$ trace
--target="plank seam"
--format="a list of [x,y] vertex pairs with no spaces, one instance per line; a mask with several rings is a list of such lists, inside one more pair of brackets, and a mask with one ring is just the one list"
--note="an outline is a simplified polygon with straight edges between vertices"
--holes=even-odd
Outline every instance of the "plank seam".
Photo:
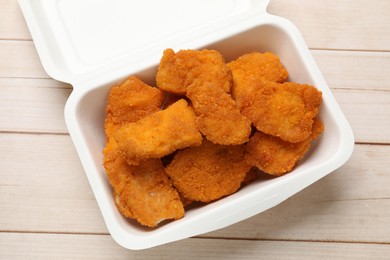
[[13,131],[4,131],[0,130],[0,134],[6,134],[19,135],[17,134],[24,135],[54,135],[65,136],[69,136],[69,133],[67,132],[37,132],[31,131],[31,132]]
[[390,245],[390,242],[384,242],[364,241],[342,240],[330,240],[308,239],[282,239],[260,238],[245,238],[223,237],[212,237],[201,236],[197,236],[192,238],[203,239],[210,239],[229,240],[233,240],[254,241],[275,242],[287,242],[308,243],[329,243],[350,244],[360,244],[379,245]]
[[347,49],[335,48],[320,48],[312,47],[308,49],[311,51],[324,51],[341,52],[354,52],[371,53],[369,52],[376,53],[390,53],[390,50],[380,49],[351,49],[345,48]]
[[[302,243],[323,243],[346,244],[356,244],[379,245],[390,245],[390,242],[384,242],[364,241],[342,240],[334,240],[300,239],[279,239],[261,238],[255,239],[257,238],[250,238],[218,237],[196,236],[192,239],[222,240],[248,241],[259,242],[279,242]],[[0,233],[28,234],[35,234],[40,235],[38,234],[57,235],[69,235],[92,236],[110,236],[110,233],[98,232],[95,233],[91,232],[86,232],[82,233],[74,232],[65,232],[43,231],[36,232],[34,231],[20,231],[2,230]]]

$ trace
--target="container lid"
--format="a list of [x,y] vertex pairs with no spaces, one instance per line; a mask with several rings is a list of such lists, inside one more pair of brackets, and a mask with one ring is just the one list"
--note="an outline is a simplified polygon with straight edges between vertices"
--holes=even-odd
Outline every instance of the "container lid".
[[42,63],[48,74],[55,79],[73,84],[83,82],[96,76],[117,64],[137,64],[146,57],[156,55],[161,56],[163,49],[178,46],[183,46],[183,43],[206,35],[214,29],[225,27],[237,20],[264,12],[270,0],[163,0],[145,0],[139,1],[117,0],[65,0],[18,0],[28,25]]

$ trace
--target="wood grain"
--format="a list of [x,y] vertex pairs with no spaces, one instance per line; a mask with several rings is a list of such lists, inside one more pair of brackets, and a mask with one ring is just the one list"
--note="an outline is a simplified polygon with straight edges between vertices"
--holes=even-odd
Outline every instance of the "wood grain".
[[[205,237],[222,237],[246,239],[277,239],[368,242],[390,242],[390,226],[386,224],[390,216],[390,191],[387,187],[390,177],[386,170],[390,168],[388,157],[390,146],[357,145],[352,157],[343,167],[274,208],[247,220],[222,230],[206,234]],[[69,136],[59,135],[3,134],[0,137],[0,153],[4,155],[0,165],[0,169],[4,169],[0,175],[0,204],[2,208],[0,215],[0,221],[4,230],[36,232],[108,233],[83,170],[80,164]],[[26,211],[32,220],[26,222]]]
[[231,240],[223,239],[202,239],[192,238],[146,250],[134,251],[125,250],[118,245],[108,236],[97,235],[58,234],[44,234],[2,233],[0,237],[0,256],[9,259],[19,258],[40,259],[44,258],[53,259],[121,259],[211,259],[279,259],[299,260],[306,259],[329,259],[329,257],[339,257],[342,251],[343,259],[387,259],[390,249],[389,245],[379,244],[362,244],[340,243],[310,242],[276,241]]
[[[328,51],[313,51],[315,57],[338,102],[354,130],[357,142],[390,143],[390,136],[382,134],[390,131],[390,73],[384,73],[384,68],[390,68],[390,58],[389,53],[372,53]],[[36,74],[30,76],[38,77],[37,79],[12,78],[15,72],[9,73],[3,72],[3,76],[8,78],[0,78],[0,92],[6,101],[0,103],[0,131],[19,131],[23,130],[29,132],[56,132],[63,133],[67,132],[63,117],[63,110],[66,101],[71,91],[72,86],[52,80],[38,78],[43,75],[35,68]],[[16,70],[23,74],[24,69],[22,67],[14,69],[20,65],[9,56],[5,55],[4,64],[14,63],[12,71]],[[30,60],[29,64],[33,64],[37,58],[32,49],[28,48],[24,60]],[[34,67],[42,65],[35,63]],[[365,63],[368,69],[364,70]],[[22,46],[26,47],[23,41]]]
[[31,36],[25,23],[25,21],[19,6],[17,0],[0,0],[0,39],[17,40],[31,40]]
[[352,127],[355,137],[356,142],[366,143],[389,144],[390,142],[390,136],[383,133],[390,133],[390,91],[374,91],[352,90],[335,90],[334,92],[336,100],[337,100],[342,110]]
[[[390,74],[384,72],[390,68],[390,52],[333,51],[323,50],[312,50],[312,53],[320,69],[328,83],[333,88],[369,89],[374,90],[383,90],[390,91]],[[0,77],[17,78],[41,78],[45,79],[50,78],[44,70],[40,61],[33,43],[29,41],[0,41],[0,70]]]
[[23,78],[49,78],[49,77],[43,68],[34,45],[32,41],[24,41],[2,40],[0,43],[0,57],[2,57],[0,60],[0,77]]
[[72,90],[68,85],[49,79],[36,79],[14,78],[0,78],[0,90],[2,101],[0,104],[0,131],[11,132],[24,132],[47,133],[67,133],[64,117],[64,110],[65,104]]
[[312,53],[324,77],[331,88],[343,89],[366,90],[390,91],[390,73],[386,73],[390,70],[390,52],[345,51],[312,50]]
[[384,51],[388,51],[390,47],[390,35],[389,18],[390,2],[386,0],[380,0],[368,1],[360,0],[348,1],[344,0],[340,1],[325,0],[320,2],[308,0],[294,0],[290,1],[280,0],[272,0],[269,5],[268,12],[286,18],[295,24],[299,29],[310,48],[316,49],[359,50]]

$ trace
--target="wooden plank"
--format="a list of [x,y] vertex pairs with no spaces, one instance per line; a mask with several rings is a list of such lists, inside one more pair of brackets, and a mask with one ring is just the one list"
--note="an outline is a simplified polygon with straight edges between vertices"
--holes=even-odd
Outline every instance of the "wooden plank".
[[212,233],[205,236],[214,237],[280,239],[307,240],[344,241],[390,242],[390,228],[387,223],[390,216],[390,190],[387,188],[390,176],[388,170],[390,166],[389,155],[390,146],[356,145],[355,150],[350,160],[338,170],[277,206],[265,212],[240,223]]
[[[0,131],[17,132],[67,133],[64,117],[64,107],[71,90],[71,86],[53,80],[45,79],[26,79],[0,78]],[[349,89],[333,89],[336,98],[347,118],[352,126],[355,136],[357,142],[390,143],[390,136],[386,133],[390,133],[390,91],[380,90],[369,91]],[[376,123],[381,121],[381,125]]]
[[0,258],[9,259],[21,258],[36,259],[156,259],[253,259],[322,259],[334,258],[339,259],[387,259],[390,252],[390,246],[382,244],[363,244],[341,243],[307,242],[281,241],[258,241],[211,239],[197,239],[193,238],[180,241],[145,250],[137,251],[127,250],[116,244],[111,237],[102,235],[88,235],[40,234],[8,233],[0,233]]
[[[390,227],[387,222],[390,217],[390,192],[388,185],[390,178],[388,171],[390,164],[389,158],[390,146],[357,145],[352,157],[343,167],[286,201],[270,210],[227,228],[207,234],[206,237],[217,237],[263,239],[277,239],[374,242],[381,243],[390,243]],[[89,185],[69,137],[60,135],[0,134],[0,153],[2,157],[0,164],[0,202],[2,206],[0,213],[0,229],[10,231],[47,232],[108,233]]]
[[310,48],[323,49],[367,50],[380,50],[387,51],[390,47],[390,28],[388,25],[390,22],[390,2],[386,0],[382,0],[366,1],[362,0],[348,1],[336,1],[328,0],[322,1],[300,0],[284,1],[286,0],[272,0],[269,5],[268,10],[271,13],[286,18],[294,23],[298,28],[307,42]]
[[40,61],[35,47],[32,41],[0,41],[0,77],[10,77],[33,78],[49,78],[42,65]]
[[[320,69],[328,83],[333,88],[348,88],[359,89],[382,90],[390,91],[390,74],[384,72],[390,69],[390,53],[386,52],[367,52],[333,51],[313,50],[312,53],[317,62]],[[0,77],[39,78],[49,78],[42,66],[33,43],[28,41],[0,41],[0,70]]]
[[0,39],[10,39],[27,40],[31,40],[31,36],[29,32],[17,0],[0,0]]
[[48,231],[75,232],[107,232],[93,194],[72,142],[69,136],[57,135],[0,134],[0,153],[2,157],[0,161],[0,203],[1,207],[0,214],[0,226],[2,230]]
[[[332,88],[351,88],[385,90],[390,90],[390,74],[383,72],[390,68],[390,53],[376,52],[359,52],[337,51],[321,51],[313,50],[312,52],[324,76]],[[39,60],[34,46],[32,42],[8,41],[0,41],[0,55],[2,58],[0,61],[0,77],[10,77],[47,78],[49,77],[44,70]]]
[[18,79],[0,78],[0,131],[30,132],[66,133],[67,133],[64,117],[64,107],[72,89],[65,84],[49,79]]
[[[390,5],[389,1],[385,0],[363,1],[365,0],[345,1],[336,1],[326,0],[319,3],[315,1],[305,0],[293,0],[289,1],[279,0],[272,0],[269,5],[268,10],[271,13],[291,20],[298,28],[301,32],[311,48],[327,49],[384,50],[389,50],[390,42],[390,27],[386,25],[390,24],[390,14],[389,16]],[[16,0],[0,0],[0,39],[31,39],[30,35]]]
[[331,88],[363,90],[377,90],[390,91],[390,73],[386,73],[390,70],[390,52],[382,52],[334,51],[312,50],[312,53],[324,77]]
[[354,132],[356,142],[390,144],[390,137],[388,133],[390,133],[390,91],[375,91],[347,90],[337,89],[332,91],[343,112],[346,116]]

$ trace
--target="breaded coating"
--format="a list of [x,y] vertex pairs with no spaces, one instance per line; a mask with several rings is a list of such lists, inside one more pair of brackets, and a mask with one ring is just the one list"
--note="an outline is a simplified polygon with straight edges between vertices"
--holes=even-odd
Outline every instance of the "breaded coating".
[[276,55],[269,52],[264,53],[254,52],[246,54],[227,64],[221,54],[214,50],[181,50],[175,53],[172,49],[165,49],[156,74],[156,88],[148,85],[135,76],[130,77],[122,83],[112,87],[108,95],[104,128],[106,135],[106,145],[103,150],[103,163],[118,211],[124,216],[135,220],[144,226],[155,228],[164,220],[176,220],[183,217],[187,206],[196,206],[222,198],[235,192],[259,178],[261,171],[273,176],[280,176],[290,172],[305,155],[313,142],[325,129],[318,115],[323,93],[310,85],[287,82],[288,72]]
[[152,159],[144,161],[136,166],[127,164],[125,159],[120,154],[115,140],[111,138],[109,143],[104,150],[104,165],[111,184],[113,188],[114,200],[119,211],[126,217],[135,219],[141,224],[150,227],[156,227],[161,221],[169,219],[181,219],[184,215],[184,208],[178,193],[173,187],[171,181],[166,174],[160,159]]
[[313,126],[312,133],[308,139],[298,143],[291,143],[281,140],[280,138],[265,134],[259,131],[257,131],[247,144],[245,158],[247,163],[257,167],[261,170],[271,175],[278,176],[284,175],[285,173],[290,172],[297,163],[309,149],[311,141],[317,138],[323,131],[324,127],[321,121],[317,118]]
[[223,56],[218,52],[214,50],[209,50],[205,49],[201,50],[181,50],[176,53],[171,49],[166,49],[163,54],[160,63],[156,77],[157,86],[161,89],[172,93],[184,95],[186,94],[187,88],[195,79],[200,79],[204,82],[213,82],[216,84],[226,92],[229,92],[232,84],[232,77],[230,69],[225,64]]
[[233,76],[232,96],[233,96],[239,104],[240,100],[240,96],[245,95],[248,88],[248,82],[252,81],[265,80],[281,83],[285,82],[288,77],[288,72],[280,61],[279,57],[274,54],[270,52],[262,53],[256,52],[252,52],[241,56],[237,59],[228,63],[227,66],[231,69]]
[[323,123],[319,117],[318,115],[314,120],[311,133],[309,139],[311,141],[312,141],[318,138],[319,134],[320,136],[324,131],[325,127]]
[[147,85],[135,76],[131,76],[126,81],[119,85],[112,87],[109,93],[106,108],[105,131],[108,137],[125,123],[134,122],[150,114],[159,110],[164,98],[162,91],[154,87]]
[[156,227],[161,221],[171,219],[181,219],[184,215],[184,207],[176,190],[172,187],[172,182],[166,174],[160,159],[151,159],[143,162],[136,166],[128,164],[119,151],[118,146],[114,139],[110,138],[108,143],[103,151],[104,157],[104,165],[110,183],[113,188],[113,196],[118,209],[125,217],[136,219],[140,224],[150,227]]
[[318,108],[321,104],[322,94],[315,88],[308,85],[289,82],[282,83],[288,78],[288,72],[275,54],[268,52],[263,54],[256,52],[246,54],[231,62],[227,66],[231,69],[233,76],[233,82],[232,93],[242,114],[249,118],[258,130],[271,135],[279,137],[286,141],[294,143],[301,142],[309,137],[314,118],[318,112]]
[[233,193],[238,190],[251,166],[245,163],[244,157],[245,145],[231,146],[221,145],[215,144],[205,139],[201,145],[196,147],[191,147],[178,152],[171,163],[166,168],[166,172],[173,181],[174,185],[180,194],[186,198],[194,201],[209,202]]
[[197,80],[188,87],[187,94],[188,97],[191,101],[197,115],[196,124],[198,128],[207,139],[217,144],[228,145],[235,145],[242,144],[248,141],[251,130],[251,122],[244,116],[241,113],[236,105],[236,103],[229,94],[224,92],[221,88],[214,84],[209,82],[204,82],[201,80]]
[[120,148],[129,164],[136,165],[142,160],[153,158],[160,158],[169,154],[178,149],[182,149],[189,146],[200,145],[202,141],[202,136],[196,127],[195,122],[196,115],[193,110],[183,98],[165,109],[152,114],[136,122],[127,124],[121,127],[113,136],[118,143]]
[[128,123],[135,122],[142,118],[159,110],[163,101],[163,96],[162,91],[146,84],[137,77],[135,76],[131,76],[121,84],[112,87],[109,92],[107,100],[106,111],[106,116],[104,124],[107,140],[106,145],[103,151],[104,163],[110,182],[113,187],[115,192],[120,193],[126,183],[123,181],[124,175],[122,173],[121,168],[115,169],[111,168],[112,163],[116,160],[120,153],[118,145],[113,138],[113,134],[123,125]]
[[107,137],[107,142],[103,152],[103,165],[105,169],[110,183],[113,189],[114,200],[119,211],[125,216],[130,218],[134,218],[143,225],[153,227],[162,221],[168,219],[178,219],[184,216],[184,209],[177,191],[172,187],[172,183],[165,173],[164,169],[159,159],[148,160],[137,166],[131,166],[127,164],[119,148],[118,144],[113,137],[114,132],[121,126],[127,123],[138,121],[142,118],[159,110],[162,102],[163,96],[160,90],[147,85],[137,78],[133,76],[122,84],[114,87],[110,90],[107,103],[105,126],[105,130]]
[[169,219],[181,219],[184,215],[184,208],[177,191],[173,188],[171,180],[167,176],[163,167],[160,159],[152,159],[141,162],[138,166],[128,165],[124,160],[120,161],[123,166],[122,171],[126,171],[128,176],[126,185],[122,193],[116,195],[115,202],[123,215],[127,217],[133,218],[143,225],[150,227],[154,227],[163,221]]
[[313,119],[317,114],[322,101],[322,93],[314,87],[309,85],[290,82],[286,82],[282,84],[269,81],[259,80],[261,81],[253,82],[254,86],[250,88],[250,93],[244,97],[241,97],[241,113],[247,117],[259,131],[278,137],[288,142],[295,143],[301,142],[309,137],[313,123]]
[[114,194],[121,194],[127,183],[126,180],[128,178],[127,169],[127,164],[122,156],[117,143],[113,138],[108,138],[106,145],[103,150],[103,165],[105,169],[110,183],[113,189]]

